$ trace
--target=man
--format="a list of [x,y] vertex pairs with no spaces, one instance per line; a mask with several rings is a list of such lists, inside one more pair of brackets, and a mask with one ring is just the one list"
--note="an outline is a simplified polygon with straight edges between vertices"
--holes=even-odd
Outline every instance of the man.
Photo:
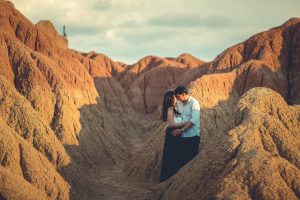
[[183,122],[189,121],[189,123],[180,129],[175,129],[172,134],[175,136],[181,135],[181,143],[180,147],[181,151],[180,158],[182,167],[184,165],[191,160],[198,154],[198,150],[200,141],[200,105],[198,101],[193,97],[188,94],[187,88],[183,86],[180,86],[175,89],[175,96],[177,99],[177,110],[181,115]]

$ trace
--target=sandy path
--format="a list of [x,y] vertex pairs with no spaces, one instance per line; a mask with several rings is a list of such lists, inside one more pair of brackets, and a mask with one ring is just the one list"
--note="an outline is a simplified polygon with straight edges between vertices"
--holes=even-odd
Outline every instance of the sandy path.
[[154,191],[150,189],[153,184],[138,182],[133,183],[129,183],[124,180],[124,176],[122,172],[123,165],[116,165],[110,170],[105,170],[100,173],[94,172],[90,173],[88,176],[91,186],[91,190],[89,196],[88,194],[88,199],[111,199],[115,200],[134,199],[154,199]]
[[[93,169],[86,167],[85,163],[77,163],[72,170],[73,171],[72,178],[68,182],[72,182],[73,192],[71,199],[80,199],[85,198],[90,200],[107,199],[120,200],[131,199],[154,199],[155,194],[155,190],[152,188],[158,183],[149,183],[131,180],[129,183],[128,178],[122,171],[125,164],[124,160],[120,160],[115,163],[117,164],[111,166],[105,167],[98,167],[92,166]],[[129,145],[128,151],[133,152],[141,145],[143,139],[139,136],[135,136],[131,135],[131,136],[127,138]],[[78,160],[73,156],[74,161]],[[77,193],[80,191],[80,194]]]

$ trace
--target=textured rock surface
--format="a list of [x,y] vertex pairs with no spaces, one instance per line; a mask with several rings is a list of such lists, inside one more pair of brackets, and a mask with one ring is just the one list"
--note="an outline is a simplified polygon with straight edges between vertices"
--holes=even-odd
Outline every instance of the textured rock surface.
[[299,106],[288,106],[280,95],[269,89],[263,88],[254,88],[243,95],[236,107],[234,115],[235,118],[234,127],[225,133],[219,132],[219,136],[206,136],[211,140],[210,145],[204,144],[201,148],[200,154],[174,177],[168,183],[162,184],[160,189],[163,199],[177,199],[186,198],[193,199],[197,198],[202,199],[208,199],[212,198],[225,199],[298,199],[300,190],[299,179],[300,174],[299,169],[299,131],[300,127],[299,118]]
[[[39,197],[54,199],[65,199],[69,197],[69,192],[70,186],[61,176],[56,170],[69,164],[70,160],[63,146],[56,137],[49,125],[45,123],[35,110],[31,106],[27,99],[20,95],[4,77],[0,77],[0,100],[1,98],[0,111],[1,115],[0,122],[0,140],[1,146],[0,151],[1,173],[1,190],[7,198],[17,199],[23,196],[29,199],[37,192]],[[22,186],[29,189],[29,196],[27,197],[25,191],[22,191]],[[15,194],[8,191],[15,191]]]
[[[0,1],[0,25],[1,62],[0,66],[1,86],[2,91],[0,105],[3,131],[11,126],[12,130],[4,133],[12,135],[18,133],[23,140],[16,139],[17,156],[22,154],[18,150],[20,146],[24,155],[24,164],[27,168],[31,177],[29,182],[26,174],[14,177],[4,177],[6,182],[1,187],[1,195],[5,198],[17,199],[16,195],[11,197],[10,190],[7,185],[19,181],[25,182],[23,187],[35,189],[31,194],[38,193],[48,196],[53,199],[66,199],[70,196],[79,199],[86,199],[92,193],[89,188],[92,181],[87,178],[87,174],[97,180],[95,173],[100,173],[102,169],[117,163],[124,163],[133,146],[133,141],[139,141],[142,131],[141,126],[129,105],[128,99],[119,83],[112,76],[124,69],[104,55],[87,55],[70,50],[63,46],[55,39],[58,35],[53,28],[50,33],[44,23],[35,26],[16,10],[10,2]],[[4,173],[16,174],[20,167],[3,168],[1,178]],[[28,158],[29,152],[33,152],[38,151],[32,159]],[[6,148],[0,150],[5,161]],[[27,195],[14,187],[18,195]],[[36,168],[42,168],[39,173],[35,175]],[[47,160],[46,167],[40,166]],[[23,198],[32,199],[29,194]],[[18,99],[22,99],[21,107]],[[1,130],[1,136],[6,137]],[[8,148],[6,140],[4,147]],[[3,160],[1,167],[5,164]],[[97,191],[97,187],[93,190]]]
[[157,100],[163,97],[164,92],[176,83],[190,71],[192,70],[191,68],[200,66],[205,63],[195,58],[190,55],[184,54],[175,59],[167,58],[162,58],[154,56],[148,56],[142,59],[135,64],[128,66],[124,72],[120,73],[117,77],[125,91],[129,99],[131,99],[131,103],[136,111],[144,113],[150,114],[156,111],[161,102]]
[[[210,68],[210,73],[219,73],[231,71],[236,68],[240,68],[243,65],[247,64],[248,62],[259,61],[257,68],[265,69],[257,75],[260,75],[261,85],[270,83],[264,79],[264,74],[273,74],[282,80],[277,82],[277,85],[283,87],[282,89],[276,91],[280,92],[289,104],[299,104],[299,71],[300,61],[299,57],[300,39],[300,20],[297,18],[292,18],[281,26],[272,29],[255,35],[244,42],[236,45],[227,49],[214,60]],[[245,79],[249,82],[254,82],[250,80]]]
[[[189,73],[185,76],[186,80],[180,79],[181,83],[189,84],[190,93],[201,102],[201,142],[199,155],[182,169],[170,180],[158,186],[158,199],[209,199],[213,198],[244,199],[292,199],[299,198],[299,189],[298,182],[293,178],[299,176],[299,167],[290,160],[285,164],[281,164],[281,159],[286,159],[284,155],[292,155],[293,159],[299,160],[299,155],[295,153],[299,146],[300,135],[299,118],[299,106],[288,107],[285,101],[295,105],[299,100],[296,83],[298,80],[300,67],[298,61],[299,55],[295,55],[300,45],[293,39],[299,37],[300,19],[292,19],[284,25],[256,35],[244,42],[227,49],[212,62],[203,65],[199,68],[195,68],[193,72],[197,74],[198,78]],[[131,178],[141,180],[153,181],[158,180],[164,135],[164,125],[158,123],[157,128],[128,162],[124,171]],[[257,145],[262,145],[265,135],[263,129],[265,121],[269,121],[267,127],[272,127],[268,134],[277,134],[286,139],[284,143],[280,140],[275,141],[272,148],[285,149],[282,154],[265,156],[266,151],[258,147],[245,150],[237,160],[238,148],[232,146],[246,143]],[[251,122],[246,128],[241,128],[239,123],[252,120],[251,116],[247,120],[240,115],[242,102],[248,102],[244,106],[254,109],[254,105],[257,101],[256,107],[262,106],[263,113],[256,113],[255,122]],[[234,132],[240,136],[247,131],[248,135],[242,142],[237,142]],[[277,106],[279,114],[274,113],[273,103]],[[234,169],[234,166],[240,166],[240,169],[231,174]],[[284,130],[280,125],[288,122]],[[268,87],[260,89],[250,89],[256,87]],[[245,153],[252,157],[244,158]],[[288,172],[283,172],[286,165]],[[272,45],[272,49],[268,49],[268,45]],[[267,120],[277,118],[277,121]],[[250,134],[256,134],[255,139]],[[266,159],[268,164],[262,164]],[[272,183],[272,179],[279,180]],[[289,48],[289,54],[285,50]],[[288,145],[290,139],[292,144]],[[252,100],[245,101],[248,98]],[[261,157],[264,161],[260,161]]]
[[51,22],[46,20],[41,20],[43,21],[39,21],[36,25],[38,28],[44,31],[44,33],[46,33],[48,37],[50,37],[52,41],[55,41],[58,46],[62,48],[68,48],[68,40],[62,36],[58,34],[54,26]]
[[[0,198],[11,199],[208,199],[300,199],[299,183],[300,109],[298,105],[300,101],[299,83],[300,53],[300,20],[295,18],[278,27],[255,35],[244,42],[227,49],[214,60],[207,63],[187,54],[183,54],[176,58],[145,57],[133,65],[115,62],[105,55],[94,52],[84,53],[68,49],[66,42],[55,30],[51,23],[44,21],[34,25],[15,9],[12,3],[0,0],[0,165]],[[162,96],[165,90],[173,88],[180,84],[188,86],[191,94],[201,102],[201,142],[199,154],[173,177],[162,184],[158,183],[165,125],[159,119],[159,113]]]
[[197,58],[189,54],[185,53],[180,55],[176,58],[166,58],[169,60],[174,61],[187,65],[187,67],[191,68],[200,66],[201,65],[207,62],[200,60]]

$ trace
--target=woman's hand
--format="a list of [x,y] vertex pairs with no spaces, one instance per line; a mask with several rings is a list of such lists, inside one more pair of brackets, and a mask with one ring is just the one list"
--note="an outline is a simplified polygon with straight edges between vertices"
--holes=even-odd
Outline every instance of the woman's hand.
[[181,129],[176,129],[172,131],[173,136],[178,136],[182,134],[183,132],[183,130]]

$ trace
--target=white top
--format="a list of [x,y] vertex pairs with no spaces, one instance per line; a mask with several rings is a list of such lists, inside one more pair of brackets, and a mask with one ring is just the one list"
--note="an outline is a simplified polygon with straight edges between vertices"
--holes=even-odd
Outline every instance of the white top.
[[174,108],[169,108],[168,113],[168,117],[167,122],[168,126],[173,124],[174,123],[181,123],[183,122],[182,117],[183,116],[174,114],[173,109]]
[[175,113],[173,119],[174,117],[174,123],[182,123],[183,121],[181,115],[175,115]]

